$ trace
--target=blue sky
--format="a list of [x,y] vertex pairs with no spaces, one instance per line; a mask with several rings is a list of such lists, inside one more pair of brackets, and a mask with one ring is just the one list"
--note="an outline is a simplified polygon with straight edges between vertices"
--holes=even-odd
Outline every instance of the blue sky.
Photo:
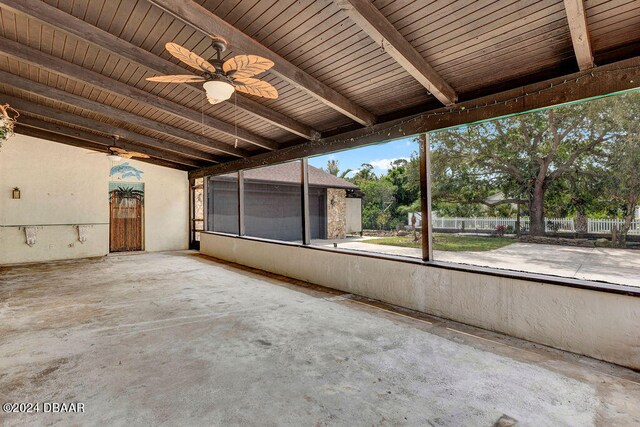
[[418,151],[418,144],[410,137],[374,145],[309,158],[309,164],[316,167],[325,169],[328,161],[335,159],[339,161],[339,167],[341,171],[348,169],[355,170],[349,176],[359,169],[362,163],[371,163],[374,167],[374,171],[378,176],[387,172],[391,161],[402,158],[408,159],[412,153]]

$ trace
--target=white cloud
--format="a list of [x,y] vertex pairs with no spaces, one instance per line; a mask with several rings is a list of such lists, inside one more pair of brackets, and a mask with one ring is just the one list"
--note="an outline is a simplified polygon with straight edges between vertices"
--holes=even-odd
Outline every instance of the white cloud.
[[409,158],[403,157],[399,158],[381,159],[380,159],[369,161],[368,163],[372,165],[376,170],[384,172],[388,171],[391,167],[392,162],[402,159],[407,160],[409,160]]

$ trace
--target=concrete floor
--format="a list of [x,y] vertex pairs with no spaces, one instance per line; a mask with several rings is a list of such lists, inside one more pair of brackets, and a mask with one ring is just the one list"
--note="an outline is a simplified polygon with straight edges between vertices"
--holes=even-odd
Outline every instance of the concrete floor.
[[114,425],[349,425],[491,426],[509,416],[523,426],[639,425],[640,421],[640,373],[508,337],[305,284],[220,263],[189,251],[108,257],[99,259],[0,269],[0,400],[4,402],[84,402],[84,414],[0,414],[2,425]]
[[[640,286],[640,251],[634,250],[603,248],[589,248],[523,243],[515,243],[496,250],[481,252],[464,252],[434,251],[434,259],[441,261],[544,274],[634,286]],[[421,249],[371,244],[360,238],[337,241],[340,248],[420,258],[422,257]],[[333,242],[325,241],[318,241],[322,246],[333,247]]]

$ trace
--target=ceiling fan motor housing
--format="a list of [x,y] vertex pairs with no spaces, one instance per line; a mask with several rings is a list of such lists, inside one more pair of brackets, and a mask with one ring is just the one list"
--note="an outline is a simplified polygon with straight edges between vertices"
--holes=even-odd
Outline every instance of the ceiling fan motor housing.
[[216,37],[212,36],[211,38],[213,47],[220,53],[224,52],[227,48],[228,44],[226,40],[224,38],[220,37]]

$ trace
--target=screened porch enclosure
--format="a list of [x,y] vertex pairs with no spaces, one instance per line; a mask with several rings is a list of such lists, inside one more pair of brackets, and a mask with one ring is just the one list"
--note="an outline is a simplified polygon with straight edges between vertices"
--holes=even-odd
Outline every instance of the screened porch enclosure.
[[[261,182],[245,180],[244,185],[244,213],[245,235],[268,239],[297,242],[302,241],[302,218],[301,185]],[[231,234],[238,234],[239,226],[238,191],[238,178],[227,175],[218,177],[210,177],[208,184],[208,229],[213,231]],[[326,188],[310,187],[309,192],[310,218],[310,231],[313,239],[325,239],[327,215],[326,206]]]

